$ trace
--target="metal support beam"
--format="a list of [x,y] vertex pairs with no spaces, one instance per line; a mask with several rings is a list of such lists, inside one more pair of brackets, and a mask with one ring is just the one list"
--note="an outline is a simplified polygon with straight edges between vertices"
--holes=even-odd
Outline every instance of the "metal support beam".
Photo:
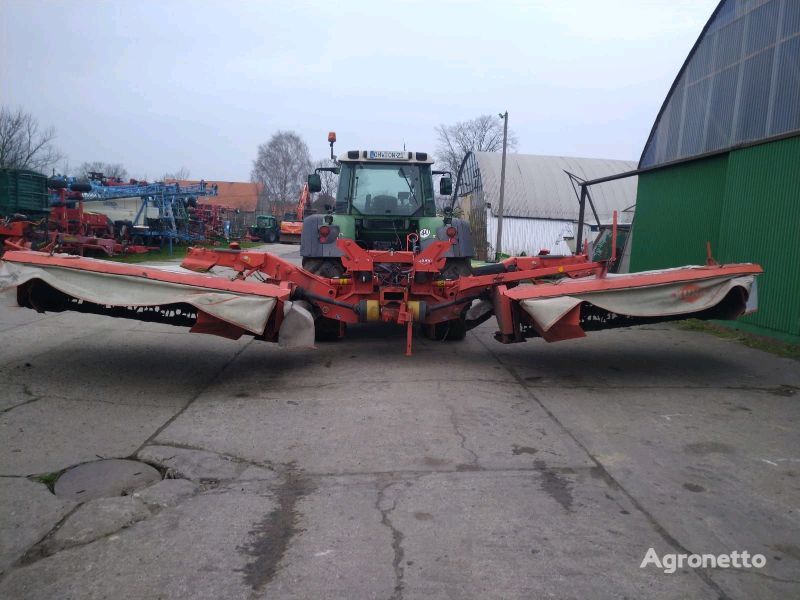
[[588,191],[585,182],[580,184],[581,190],[579,205],[579,212],[578,229],[576,237],[576,241],[575,254],[582,254],[583,238],[583,229],[585,214],[586,199],[588,195]]
[[502,244],[503,215],[504,209],[504,190],[506,166],[507,141],[508,121],[508,110],[499,115],[504,121],[503,145],[502,150],[501,176],[500,185],[498,213],[497,235],[495,251],[495,261],[499,262],[501,258]]

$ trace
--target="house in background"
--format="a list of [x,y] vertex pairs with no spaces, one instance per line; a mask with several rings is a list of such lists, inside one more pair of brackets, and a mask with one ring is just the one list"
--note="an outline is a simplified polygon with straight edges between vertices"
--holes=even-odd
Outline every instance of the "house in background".
[[[256,211],[259,193],[259,184],[248,182],[232,182],[205,180],[206,186],[217,186],[217,196],[207,198],[200,201],[204,202],[216,204],[227,208],[238,209],[242,212],[253,213]],[[181,180],[179,185],[196,185],[201,182],[198,180]]]

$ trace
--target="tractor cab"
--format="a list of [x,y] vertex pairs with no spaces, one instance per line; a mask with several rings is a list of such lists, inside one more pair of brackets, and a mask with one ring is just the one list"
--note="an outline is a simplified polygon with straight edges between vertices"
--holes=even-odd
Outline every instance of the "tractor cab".
[[278,223],[275,217],[271,215],[258,215],[256,218],[256,227],[261,228],[272,228]]
[[398,250],[405,249],[407,235],[426,229],[430,231],[433,220],[442,221],[437,218],[431,167],[433,160],[425,153],[366,151],[351,151],[339,158],[339,184],[334,213],[348,218],[353,223],[352,236],[364,249],[385,250]]
[[[452,193],[452,180],[449,173],[432,170],[433,158],[424,152],[363,150],[352,150],[338,157],[338,166],[325,169],[339,174],[339,184],[335,203],[323,220],[331,220],[339,229],[340,236],[355,240],[366,250],[406,250],[408,234],[416,234],[420,242],[432,236],[443,224],[443,219],[437,213],[433,182],[433,175],[442,175],[439,185],[439,193],[446,196]],[[318,172],[308,177],[309,191],[314,192],[321,190],[321,181]]]
[[473,252],[468,223],[452,217],[450,213],[437,214],[433,177],[440,174],[439,195],[446,196],[452,194],[452,180],[448,172],[432,170],[434,159],[427,153],[406,151],[351,150],[339,156],[335,167],[321,168],[308,177],[309,192],[321,191],[320,171],[332,171],[340,176],[335,202],[327,213],[308,216],[304,221],[301,248],[305,268],[314,272],[339,273],[338,258],[343,255],[335,240],[341,238],[354,240],[362,249],[390,251],[421,251],[438,239],[453,244],[447,256],[464,264],[458,271],[464,271]]
[[[431,166],[433,162],[426,153],[369,151],[365,152],[350,152],[339,158],[340,172],[336,211],[362,217],[389,219],[402,218],[436,217],[436,213]],[[357,158],[348,158],[357,154]]]

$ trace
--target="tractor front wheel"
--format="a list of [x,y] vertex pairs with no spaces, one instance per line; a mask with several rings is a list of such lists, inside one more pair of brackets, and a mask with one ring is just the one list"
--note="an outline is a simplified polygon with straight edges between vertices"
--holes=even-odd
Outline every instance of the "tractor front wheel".
[[423,325],[424,334],[430,339],[436,341],[461,341],[465,339],[467,331],[465,319],[463,317],[431,325]]
[[452,280],[471,275],[471,262],[469,258],[447,258],[445,266],[441,273],[444,278]]
[[337,341],[343,338],[345,324],[337,320],[324,317],[318,317],[315,321],[315,340],[324,342],[333,341]]
[[302,267],[308,271],[319,276],[329,278],[337,278],[342,276],[345,271],[343,264],[339,258],[310,258],[304,257],[302,261]]

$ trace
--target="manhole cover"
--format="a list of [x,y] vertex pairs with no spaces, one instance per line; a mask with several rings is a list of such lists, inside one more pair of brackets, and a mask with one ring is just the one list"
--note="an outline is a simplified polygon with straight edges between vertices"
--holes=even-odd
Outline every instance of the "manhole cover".
[[111,497],[123,495],[161,480],[161,476],[158,470],[149,465],[138,461],[118,459],[105,459],[82,464],[65,471],[58,479],[54,486],[54,491],[57,496],[80,501],[84,501],[101,497]]

